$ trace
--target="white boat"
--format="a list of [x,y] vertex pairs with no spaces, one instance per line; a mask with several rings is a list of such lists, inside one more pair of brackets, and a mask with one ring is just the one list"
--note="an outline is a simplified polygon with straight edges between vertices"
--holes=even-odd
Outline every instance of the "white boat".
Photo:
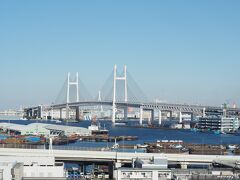
[[137,144],[137,147],[140,148],[147,148],[149,146],[146,144],[142,144],[144,145],[140,144]]
[[230,150],[235,150],[236,149],[236,145],[229,145],[226,147]]
[[58,120],[50,120],[53,122],[58,123],[62,123],[62,121]]
[[125,126],[127,124],[125,123],[115,123],[115,126]]

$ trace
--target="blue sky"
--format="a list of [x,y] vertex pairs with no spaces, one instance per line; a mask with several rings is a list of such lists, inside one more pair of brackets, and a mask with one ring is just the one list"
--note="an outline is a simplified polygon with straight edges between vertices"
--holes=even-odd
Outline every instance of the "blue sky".
[[0,1],[0,60],[1,64],[0,75],[0,109],[52,102],[60,90],[68,71],[74,73],[78,71],[81,79],[90,90],[92,94],[97,93],[111,72],[114,64],[117,64],[121,69],[126,63],[130,72],[149,99],[157,98],[172,103],[182,103],[219,105],[225,102],[234,102],[240,105],[240,85],[239,81],[240,73],[239,69],[240,65],[240,1],[236,0],[226,1],[220,0],[184,1],[148,1],[144,0],[102,1],[63,1],[59,0],[23,1],[7,1]]

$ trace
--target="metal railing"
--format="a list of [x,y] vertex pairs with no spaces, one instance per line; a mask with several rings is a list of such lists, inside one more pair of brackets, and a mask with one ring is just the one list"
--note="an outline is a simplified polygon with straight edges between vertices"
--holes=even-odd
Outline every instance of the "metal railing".
[[[67,150],[84,151],[112,151],[112,149],[111,148],[103,147],[87,147],[71,146],[55,146],[53,145],[52,149],[55,150]],[[25,149],[44,149],[48,150],[49,149],[48,146],[42,145],[23,144],[0,144],[0,148],[8,148]]]

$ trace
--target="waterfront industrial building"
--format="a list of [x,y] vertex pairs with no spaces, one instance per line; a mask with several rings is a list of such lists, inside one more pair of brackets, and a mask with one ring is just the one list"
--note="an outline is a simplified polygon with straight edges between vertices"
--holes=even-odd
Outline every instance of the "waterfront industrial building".
[[45,136],[54,135],[63,135],[67,136],[72,135],[82,135],[84,136],[91,135],[91,130],[88,130],[87,128],[71,126],[59,125],[52,124],[38,123],[32,123],[27,125],[23,125],[10,123],[0,123],[0,128],[2,131],[9,132],[14,132],[15,134],[24,135],[41,135]]

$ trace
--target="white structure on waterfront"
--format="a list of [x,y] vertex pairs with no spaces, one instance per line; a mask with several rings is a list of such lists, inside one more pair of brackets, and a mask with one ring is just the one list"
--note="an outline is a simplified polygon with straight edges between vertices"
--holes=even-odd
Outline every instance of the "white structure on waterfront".
[[27,125],[23,125],[10,123],[0,123],[0,129],[1,129],[6,132],[9,131],[15,132],[21,135],[41,135],[45,136],[54,135],[67,135],[65,136],[74,135],[91,135],[91,130],[89,130],[86,128],[73,126],[57,125],[53,124],[37,123],[32,123]]
[[9,123],[0,123],[0,129],[1,129],[6,132],[8,131],[15,132],[21,135],[43,135],[45,136],[50,134],[50,131],[45,128],[42,127],[37,124],[39,123],[28,124],[30,125],[25,125]]
[[0,156],[0,180],[12,180],[10,179],[19,180],[27,180],[42,179],[47,180],[49,179],[64,180],[66,179],[66,175],[64,169],[64,164],[62,163],[55,163],[55,159],[53,157],[49,156],[38,158],[40,157],[35,157],[27,156],[23,157],[17,156]]

